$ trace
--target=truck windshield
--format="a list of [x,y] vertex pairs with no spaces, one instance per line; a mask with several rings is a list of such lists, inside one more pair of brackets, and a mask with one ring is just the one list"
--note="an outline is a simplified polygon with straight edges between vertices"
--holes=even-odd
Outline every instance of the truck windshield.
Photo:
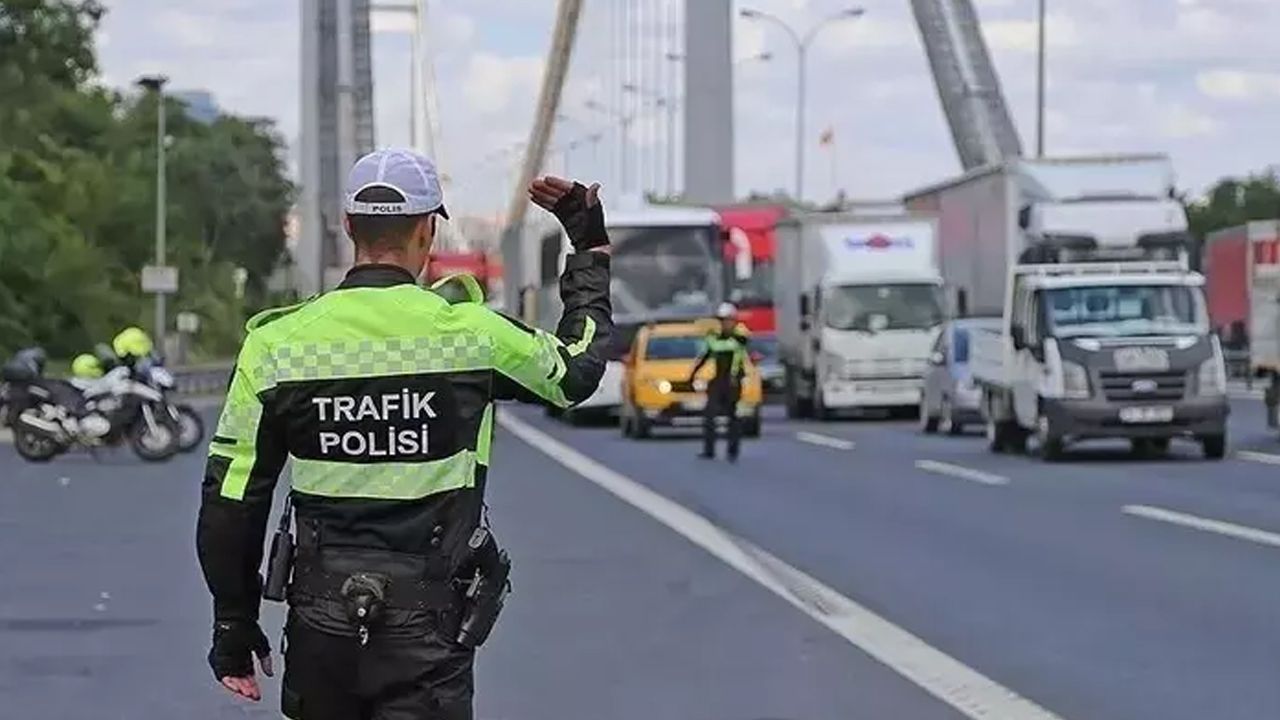
[[1058,337],[1159,335],[1178,334],[1199,334],[1208,329],[1197,304],[1197,291],[1189,287],[1164,285],[1138,286],[1123,285],[1062,288],[1044,291],[1044,308],[1051,335]]
[[843,286],[829,289],[824,296],[822,314],[825,325],[831,329],[868,331],[881,330],[909,330],[930,328],[943,321],[941,287],[925,284],[877,285]]
[[612,243],[612,301],[616,314],[633,317],[707,315],[722,298],[720,265],[713,257],[713,239],[716,235],[715,227],[611,227],[609,231]]
[[753,264],[751,275],[745,278],[734,277],[732,273],[732,267],[729,268],[732,280],[730,300],[740,307],[773,307],[774,270],[772,261],[765,259],[756,259]]
[[690,359],[698,357],[705,344],[703,338],[692,336],[659,336],[650,338],[645,347],[645,358],[649,360],[667,360]]

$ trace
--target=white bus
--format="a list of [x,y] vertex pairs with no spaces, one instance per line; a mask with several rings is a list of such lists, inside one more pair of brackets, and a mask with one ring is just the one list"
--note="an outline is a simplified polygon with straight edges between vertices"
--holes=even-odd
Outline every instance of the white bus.
[[[719,215],[709,208],[622,203],[622,207],[610,205],[605,216],[612,245],[612,274],[611,297],[617,329],[610,350],[608,368],[597,392],[573,411],[616,414],[622,402],[623,357],[627,354],[636,330],[643,324],[667,320],[683,320],[709,316],[726,297]],[[558,294],[558,279],[570,248],[562,232],[552,232],[541,237],[539,285],[535,307],[539,327],[553,328],[562,309]]]

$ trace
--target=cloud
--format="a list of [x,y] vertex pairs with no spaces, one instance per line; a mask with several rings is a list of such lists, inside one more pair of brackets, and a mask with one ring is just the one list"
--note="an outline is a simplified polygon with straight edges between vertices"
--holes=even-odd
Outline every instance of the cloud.
[[1280,74],[1255,72],[1225,69],[1200,72],[1196,76],[1196,85],[1200,92],[1211,98],[1221,100],[1263,100],[1267,96],[1280,97]]
[[526,90],[539,87],[542,77],[544,62],[540,57],[505,57],[481,51],[471,57],[463,79],[469,109],[482,114],[493,114],[507,110],[517,90]]

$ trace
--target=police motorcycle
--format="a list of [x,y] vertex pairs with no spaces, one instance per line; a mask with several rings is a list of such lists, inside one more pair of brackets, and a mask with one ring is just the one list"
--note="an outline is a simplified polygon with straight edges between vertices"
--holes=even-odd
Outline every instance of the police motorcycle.
[[134,379],[129,368],[123,365],[112,369],[98,378],[57,379],[44,377],[46,357],[41,349],[19,351],[0,371],[7,388],[7,420],[13,431],[14,446],[19,455],[30,462],[45,462],[77,446],[94,449],[128,443],[140,459],[151,462],[166,460],[178,451],[179,431],[166,410],[162,392]]
[[152,355],[138,361],[133,369],[135,379],[158,391],[163,399],[163,410],[167,414],[172,425],[177,428],[179,452],[190,453],[199,447],[204,437],[205,429],[203,420],[197,411],[190,405],[172,402],[170,398],[176,387],[176,382],[172,373],[166,368],[159,357]]

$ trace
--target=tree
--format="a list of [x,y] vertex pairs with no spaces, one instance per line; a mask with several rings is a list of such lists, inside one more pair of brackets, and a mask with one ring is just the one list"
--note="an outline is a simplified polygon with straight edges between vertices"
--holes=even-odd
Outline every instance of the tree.
[[1245,179],[1227,178],[1220,181],[1201,200],[1185,201],[1188,213],[1190,228],[1194,237],[1202,240],[1214,231],[1243,224],[1250,221],[1280,218],[1280,177],[1275,169],[1248,175]]
[[[140,292],[138,273],[153,253],[156,100],[148,94],[126,97],[98,86],[92,36],[104,10],[93,0],[5,0],[0,3],[0,163],[0,352],[31,344],[43,345],[55,356],[79,352],[128,323],[147,324],[151,299]],[[188,120],[177,102],[168,101],[170,150],[167,218],[171,262],[179,266],[183,284],[174,310],[193,310],[205,318],[198,346],[208,354],[229,354],[237,344],[244,313],[266,301],[266,281],[284,253],[284,223],[294,195],[283,161],[283,142],[269,120],[224,117],[208,126]],[[232,279],[235,267],[244,267],[251,275],[248,299],[237,299]]]

